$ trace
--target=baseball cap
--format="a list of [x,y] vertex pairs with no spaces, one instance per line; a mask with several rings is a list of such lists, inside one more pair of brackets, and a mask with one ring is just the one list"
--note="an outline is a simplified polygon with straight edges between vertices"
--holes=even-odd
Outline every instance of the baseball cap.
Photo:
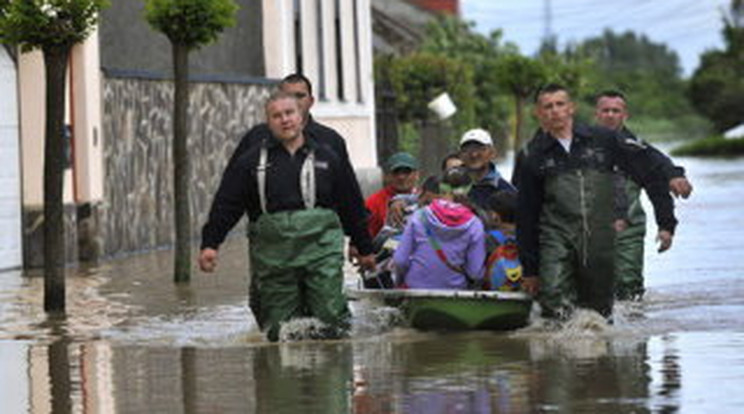
[[418,163],[416,159],[410,154],[405,152],[399,152],[392,155],[388,160],[386,164],[386,171],[391,172],[400,168],[408,168],[412,170],[418,170]]
[[477,128],[466,131],[462,136],[460,142],[460,146],[461,146],[468,142],[475,142],[479,143],[483,145],[493,145],[493,141],[489,132],[483,129]]

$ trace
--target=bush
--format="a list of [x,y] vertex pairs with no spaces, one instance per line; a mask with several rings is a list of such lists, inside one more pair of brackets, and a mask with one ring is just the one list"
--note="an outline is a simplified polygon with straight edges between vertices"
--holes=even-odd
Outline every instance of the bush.
[[721,136],[712,136],[707,138],[688,143],[676,148],[671,151],[672,155],[679,156],[717,156],[722,157],[744,155],[744,138],[732,139],[726,139]]

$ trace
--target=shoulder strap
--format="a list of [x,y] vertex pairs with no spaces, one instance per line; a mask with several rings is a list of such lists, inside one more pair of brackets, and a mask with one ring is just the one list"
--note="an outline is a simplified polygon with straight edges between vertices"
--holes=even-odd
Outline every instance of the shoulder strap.
[[[301,192],[306,209],[314,208],[316,203],[316,197],[315,160],[314,151],[311,150],[308,154],[301,169],[300,176],[300,180]],[[266,172],[268,164],[268,152],[265,143],[263,139],[259,156],[259,162],[257,170],[257,180],[259,200],[262,213],[267,213],[266,182]]]
[[264,138],[261,143],[261,147],[259,157],[259,162],[257,170],[257,181],[259,200],[262,213],[267,213],[266,203],[266,171],[267,167],[268,151],[266,147],[266,143]]
[[301,192],[305,206],[308,209],[314,208],[316,203],[316,191],[315,168],[315,155],[313,150],[310,150],[302,166],[300,176]]

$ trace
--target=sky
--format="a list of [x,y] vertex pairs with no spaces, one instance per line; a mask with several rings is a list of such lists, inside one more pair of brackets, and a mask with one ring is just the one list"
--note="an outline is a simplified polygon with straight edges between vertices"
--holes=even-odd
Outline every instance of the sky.
[[476,30],[485,34],[499,28],[503,30],[503,40],[517,43],[522,53],[530,55],[536,52],[546,32],[546,4],[551,4],[551,32],[557,36],[561,48],[568,42],[602,35],[605,28],[611,28],[616,34],[631,30],[638,34],[645,34],[652,42],[665,44],[679,55],[683,76],[689,77],[699,64],[699,55],[708,49],[723,49],[723,42],[721,34],[723,12],[729,9],[730,0],[616,0],[612,1],[596,0],[461,0],[461,13],[465,20],[476,22]]

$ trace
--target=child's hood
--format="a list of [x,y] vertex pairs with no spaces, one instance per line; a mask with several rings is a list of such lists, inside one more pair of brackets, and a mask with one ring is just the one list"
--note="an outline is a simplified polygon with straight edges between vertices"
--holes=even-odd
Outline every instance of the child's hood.
[[457,237],[468,231],[477,224],[478,219],[471,209],[461,204],[441,199],[435,199],[430,205],[423,210],[426,221],[425,225],[430,225],[436,235],[445,239],[450,238]]

